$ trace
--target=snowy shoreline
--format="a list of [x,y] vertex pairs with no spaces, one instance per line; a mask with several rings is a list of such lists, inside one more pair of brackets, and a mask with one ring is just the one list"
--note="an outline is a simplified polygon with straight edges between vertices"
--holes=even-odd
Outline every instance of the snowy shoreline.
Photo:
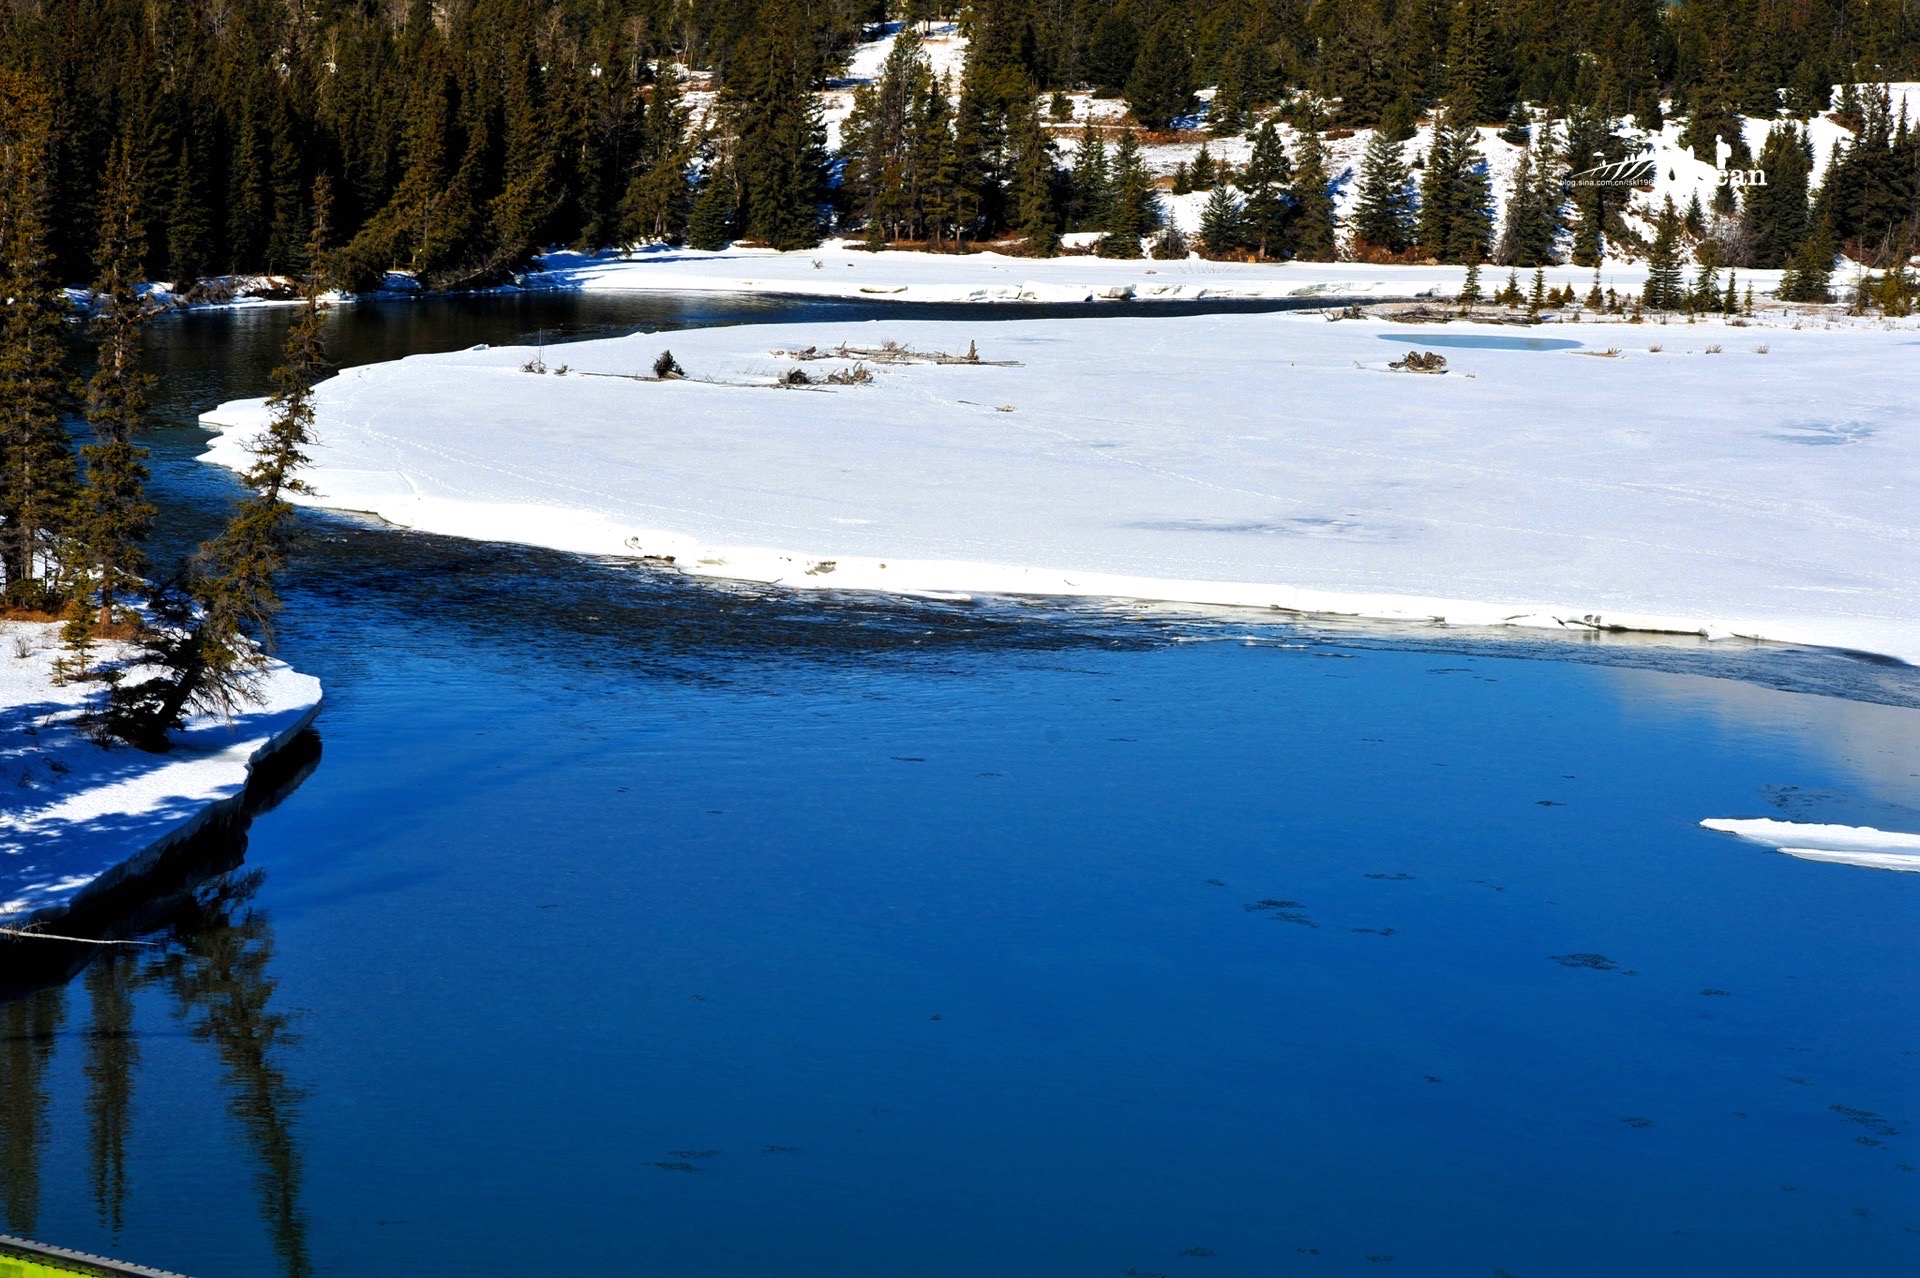
[[103,749],[84,737],[74,722],[90,687],[54,683],[50,669],[59,652],[59,627],[51,624],[3,622],[0,631],[16,649],[0,659],[0,722],[7,726],[3,756],[12,800],[0,816],[0,924],[15,927],[58,919],[150,872],[173,850],[240,809],[254,773],[311,725],[323,702],[319,681],[275,661],[260,683],[261,703],[245,707],[230,723],[201,715],[174,734],[174,750],[153,755],[125,747]]
[[[1179,260],[1113,259],[1082,255],[1032,259],[987,251],[959,255],[900,250],[871,251],[852,240],[831,240],[812,250],[788,252],[739,247],[713,252],[653,245],[624,253],[549,253],[523,277],[522,290],[535,292],[724,294],[844,301],[957,304],[1139,303],[1214,301],[1368,302],[1452,299],[1460,292],[1466,271],[1460,266],[1288,261],[1258,262],[1213,261],[1194,256]],[[1583,296],[1597,279],[1601,288],[1636,294],[1646,285],[1646,263],[1610,260],[1598,269],[1562,265],[1544,268],[1548,287],[1570,286]],[[1762,296],[1777,286],[1780,271],[1740,271]],[[1482,269],[1481,286],[1489,294],[1506,280],[1506,270],[1490,266]],[[1518,273],[1523,287],[1531,281],[1531,270]]]
[[[1920,442],[1898,407],[1920,399],[1907,331],[1744,330],[1726,325],[1398,328],[1371,321],[1332,323],[1295,313],[1164,318],[810,324],[680,331],[547,347],[545,356],[573,365],[566,377],[525,372],[534,350],[477,350],[356,368],[321,386],[312,503],[441,534],[648,560],[693,575],[819,589],[909,594],[1109,597],[1445,624],[1736,636],[1920,660],[1920,586],[1909,493]],[[871,364],[875,384],[774,389],[783,372],[851,370],[857,359],[792,360],[776,350],[888,341],[925,351],[966,351],[1017,365]],[[217,435],[204,459],[233,467],[262,416],[260,401],[235,401],[202,416]],[[1447,351],[1454,371],[1439,379],[1388,371],[1388,360],[1425,343]],[[695,380],[654,383],[647,370],[669,344]],[[1457,338],[1569,349],[1460,349]],[[1718,350],[1761,335],[1772,345]]]

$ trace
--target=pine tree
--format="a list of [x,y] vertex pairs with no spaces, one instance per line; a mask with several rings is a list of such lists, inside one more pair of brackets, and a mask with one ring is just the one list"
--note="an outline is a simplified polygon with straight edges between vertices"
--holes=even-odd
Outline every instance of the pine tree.
[[1291,166],[1277,131],[1270,121],[1253,132],[1250,159],[1237,184],[1245,196],[1242,211],[1243,236],[1259,259],[1284,256],[1291,210],[1288,191],[1293,176]]
[[1214,187],[1203,209],[1200,224],[1200,235],[1207,256],[1216,258],[1225,257],[1241,243],[1242,233],[1239,200],[1228,185],[1219,185]]
[[1835,254],[1834,238],[1830,225],[1823,221],[1801,244],[1792,258],[1775,296],[1782,301],[1823,303],[1832,301],[1830,286]]
[[1743,220],[1751,238],[1754,265],[1763,268],[1783,267],[1810,229],[1809,185],[1812,167],[1811,144],[1805,134],[1788,123],[1773,126],[1763,144],[1756,164],[1767,177],[1766,185],[1746,188],[1743,194]]
[[734,238],[736,201],[735,185],[731,171],[722,161],[709,166],[699,185],[691,209],[687,236],[689,247],[703,251],[716,251],[726,248]]
[[1293,250],[1296,257],[1306,261],[1333,261],[1337,255],[1335,208],[1325,161],[1325,150],[1313,120],[1304,121],[1300,134],[1299,157],[1291,189]]
[[794,0],[776,0],[763,11],[745,48],[730,67],[721,100],[723,112],[734,135],[733,171],[739,195],[738,222],[744,236],[783,250],[813,247],[820,239],[820,203],[825,191],[825,137],[812,87],[818,63],[818,50],[804,13]]
[[1558,215],[1560,198],[1557,168],[1554,161],[1551,127],[1546,126],[1538,143],[1523,153],[1516,171],[1514,187],[1508,202],[1501,236],[1495,251],[1495,261],[1508,265],[1535,266],[1552,263],[1560,224]]
[[1704,313],[1711,312],[1719,306],[1721,292],[1719,274],[1720,247],[1717,241],[1709,239],[1701,242],[1696,249],[1697,273],[1692,293],[1688,301],[1690,309]]
[[183,591],[171,591],[154,601],[155,623],[144,643],[145,663],[161,673],[114,689],[107,725],[116,736],[146,750],[167,750],[169,734],[192,709],[229,715],[258,696],[257,683],[272,643],[272,621],[281,604],[274,582],[284,565],[292,508],[287,496],[313,491],[299,476],[314,438],[314,385],[327,374],[322,307],[330,187],[324,177],[316,183],[301,312],[289,329],[282,364],[274,370],[267,429],[250,446],[252,461],[240,478],[250,491],[219,536],[199,547]]
[[1193,191],[1206,191],[1212,188],[1216,180],[1216,166],[1207,143],[1203,141],[1189,171],[1189,181]]
[[1423,255],[1441,262],[1464,262],[1485,253],[1491,230],[1491,192],[1485,164],[1478,152],[1475,131],[1456,107],[1449,107],[1435,125],[1434,138],[1421,184],[1421,202],[1416,224],[1416,241]]
[[1401,253],[1413,243],[1415,197],[1410,175],[1399,144],[1391,140],[1385,131],[1375,131],[1363,154],[1351,227],[1355,243],[1390,253]]
[[1482,292],[1480,281],[1480,261],[1476,258],[1469,262],[1461,291],[1458,300],[1462,307],[1468,307],[1481,300]]
[[1103,230],[1109,217],[1111,198],[1111,179],[1106,147],[1092,123],[1085,125],[1074,155],[1068,183],[1069,189],[1068,226],[1071,231]]
[[1140,154],[1138,140],[1133,130],[1127,127],[1116,146],[1112,163],[1112,201],[1104,235],[1097,248],[1102,257],[1135,258],[1141,256],[1141,239],[1160,226],[1158,197]]
[[1513,105],[1505,125],[1499,135],[1502,140],[1515,147],[1527,147],[1531,141],[1532,121],[1524,103],[1516,101]]
[[1042,124],[1037,107],[1028,110],[1015,127],[1013,172],[1014,230],[1023,237],[1025,252],[1031,257],[1051,257],[1058,251],[1060,241],[1054,195],[1057,178],[1056,154],[1051,136]]
[[209,245],[208,203],[204,190],[205,173],[202,164],[197,162],[190,144],[183,144],[174,174],[173,193],[168,217],[167,252],[169,275],[177,291],[184,293],[192,289],[209,269],[210,256]]
[[47,155],[53,122],[47,94],[24,76],[0,70],[0,300],[0,439],[0,568],[8,604],[46,610],[60,603],[59,554],[76,483],[68,435],[61,424],[70,389],[64,368],[66,304],[53,279],[48,225],[49,193]]
[[1656,221],[1655,238],[1648,254],[1648,276],[1642,299],[1647,309],[1656,311],[1677,309],[1684,302],[1685,293],[1680,264],[1678,244],[1680,221],[1669,196]]
[[620,205],[620,238],[627,243],[644,240],[675,244],[687,235],[693,192],[688,178],[693,158],[687,135],[679,72],[667,62],[657,76],[642,122],[631,175]]
[[1191,108],[1193,99],[1193,67],[1184,18],[1176,9],[1170,9],[1150,30],[1138,53],[1126,85],[1127,101],[1140,123],[1149,130],[1163,130]]
[[93,287],[101,305],[94,326],[98,340],[97,368],[88,387],[87,416],[95,441],[82,450],[86,474],[74,533],[78,606],[70,623],[69,644],[80,644],[97,630],[131,619],[128,602],[144,593],[146,560],[143,547],[156,513],[144,494],[146,450],[133,442],[147,406],[147,387],[152,379],[140,369],[141,328],[147,316],[137,286],[145,246],[138,204],[140,187],[127,146],[120,142],[111,153],[102,202],[101,272]]
[[1448,115],[1459,115],[1464,125],[1481,119],[1499,118],[1495,81],[1493,16],[1484,0],[1455,0],[1449,26],[1446,66],[1448,79]]

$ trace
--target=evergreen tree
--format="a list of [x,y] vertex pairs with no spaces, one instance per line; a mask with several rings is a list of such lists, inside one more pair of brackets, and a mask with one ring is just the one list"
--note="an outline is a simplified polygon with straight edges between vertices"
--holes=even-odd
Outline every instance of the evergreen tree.
[[687,135],[679,72],[669,63],[661,68],[645,110],[632,169],[619,209],[620,237],[627,242],[646,240],[674,244],[686,237],[692,202],[692,189],[688,178],[694,156]]
[[1532,121],[1524,103],[1516,100],[1512,107],[1505,125],[1499,135],[1502,140],[1515,147],[1526,147],[1531,143],[1532,129]]
[[1310,119],[1300,132],[1299,159],[1291,190],[1293,251],[1297,258],[1308,261],[1333,261],[1337,255],[1336,220],[1331,184],[1326,168],[1324,146]]
[[1138,138],[1129,126],[1123,132],[1116,146],[1112,162],[1112,200],[1104,236],[1098,246],[1099,256],[1135,259],[1141,255],[1141,239],[1160,226],[1158,196],[1140,155]]
[[138,206],[140,185],[127,146],[119,143],[112,152],[103,194],[101,272],[93,287],[101,305],[94,326],[98,340],[98,365],[88,387],[87,416],[95,441],[82,450],[86,477],[74,534],[78,601],[70,624],[69,644],[79,646],[99,628],[133,619],[127,605],[144,593],[145,543],[156,513],[144,496],[146,450],[134,442],[147,406],[147,387],[152,379],[140,370],[141,329],[147,315],[137,289],[144,244]]
[[1200,236],[1207,256],[1216,258],[1225,257],[1241,243],[1242,231],[1239,200],[1228,185],[1216,185],[1203,209],[1200,225]]
[[1216,166],[1207,143],[1203,141],[1190,169],[1189,177],[1191,188],[1196,191],[1206,191],[1212,188],[1216,180]]
[[818,68],[818,50],[797,0],[771,0],[729,73],[720,103],[735,140],[732,169],[738,192],[737,221],[743,235],[778,249],[810,248],[820,242],[820,204],[825,191],[825,137],[812,87]]
[[1254,130],[1249,161],[1237,184],[1243,193],[1242,228],[1246,242],[1261,260],[1285,255],[1291,208],[1288,192],[1294,174],[1278,133],[1271,121]]
[[1437,122],[1421,186],[1420,208],[1416,222],[1416,242],[1424,256],[1443,262],[1464,262],[1485,254],[1491,231],[1491,192],[1485,164],[1477,150],[1477,134],[1457,108],[1450,107]]
[[1834,238],[1830,225],[1823,221],[1803,241],[1792,257],[1775,294],[1782,301],[1823,303],[1832,301],[1830,286],[1835,254]]
[[690,248],[703,251],[716,251],[726,248],[734,238],[736,201],[735,185],[731,171],[724,163],[715,163],[708,168],[698,187],[691,209],[687,237]]
[[64,318],[68,308],[53,279],[48,220],[48,149],[53,121],[47,94],[24,76],[0,70],[0,573],[10,605],[47,610],[60,604],[59,557],[75,484],[73,459],[61,416],[70,396],[65,369]]
[[1446,64],[1449,115],[1459,117],[1461,123],[1469,125],[1479,120],[1501,118],[1497,81],[1494,19],[1486,0],[1455,0],[1450,20]]
[[1089,80],[1095,85],[1104,88],[1118,90],[1127,84],[1132,75],[1139,46],[1139,36],[1126,6],[1109,6],[1092,27],[1087,48],[1086,69]]
[[1126,84],[1127,101],[1140,123],[1149,130],[1165,130],[1174,119],[1191,109],[1193,98],[1193,66],[1184,19],[1176,9],[1170,9],[1151,29],[1141,46]]
[[257,680],[271,647],[273,618],[281,605],[274,581],[284,565],[292,508],[287,495],[313,491],[299,476],[314,438],[313,386],[326,375],[323,295],[329,190],[325,178],[316,183],[301,312],[289,329],[282,364],[274,370],[267,429],[250,447],[252,462],[240,477],[250,491],[219,536],[200,546],[183,591],[172,591],[155,601],[155,624],[144,642],[145,660],[161,673],[114,689],[108,722],[114,734],[145,750],[167,750],[167,735],[194,709],[230,715],[257,696]]
[[1648,276],[1642,299],[1647,309],[1659,311],[1676,309],[1685,302],[1685,293],[1679,257],[1679,237],[1681,222],[1669,196],[1656,220],[1656,234],[1648,255]]
[[1029,256],[1050,257],[1058,251],[1060,241],[1054,195],[1057,178],[1056,154],[1051,136],[1042,124],[1037,107],[1029,109],[1017,124],[1015,129],[1014,188],[1014,229],[1023,238],[1025,251]]
[[1377,131],[1370,138],[1362,159],[1351,228],[1355,243],[1397,255],[1413,243],[1415,197],[1411,177],[1399,145],[1384,131]]
[[1710,313],[1719,306],[1721,290],[1719,280],[1720,246],[1717,241],[1709,239],[1701,242],[1696,249],[1697,273],[1692,293],[1688,301],[1690,309],[1703,313]]
[[169,275],[177,291],[184,293],[192,289],[209,269],[211,255],[209,242],[208,205],[204,190],[205,174],[203,165],[197,161],[190,145],[183,144],[174,174],[173,191],[168,220],[167,251]]
[[1542,136],[1541,142],[1523,153],[1515,175],[1514,187],[1508,202],[1501,236],[1493,260],[1506,265],[1535,266],[1552,263],[1560,225],[1558,215],[1560,199],[1558,175],[1554,160],[1550,127]]
[[1084,127],[1074,155],[1068,182],[1069,193],[1068,226],[1071,231],[1102,230],[1106,226],[1111,204],[1111,178],[1106,146],[1090,121]]
[[1756,164],[1766,174],[1766,185],[1746,188],[1743,194],[1743,219],[1752,241],[1753,265],[1764,268],[1782,268],[1810,229],[1809,185],[1813,159],[1810,139],[1792,124],[1778,124],[1769,130]]

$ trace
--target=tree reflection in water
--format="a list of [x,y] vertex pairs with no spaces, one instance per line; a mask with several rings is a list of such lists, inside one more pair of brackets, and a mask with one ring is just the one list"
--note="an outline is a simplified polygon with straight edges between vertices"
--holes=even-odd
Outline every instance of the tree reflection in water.
[[51,1099],[45,1080],[65,1016],[65,990],[55,987],[34,991],[0,1010],[0,1023],[5,1041],[0,1046],[0,1200],[11,1232],[30,1235],[37,1227],[40,1205],[40,1162],[48,1134],[48,1111]]
[[229,1113],[238,1121],[258,1163],[255,1177],[261,1213],[287,1278],[305,1278],[313,1272],[307,1245],[308,1224],[299,1204],[301,1162],[294,1134],[302,1091],[290,1081],[279,1059],[279,1049],[296,1041],[289,1015],[269,1008],[277,984],[268,972],[275,948],[267,915],[250,906],[264,876],[257,870],[223,875],[198,888],[174,920],[167,953],[149,967],[147,978],[164,984],[196,1039],[211,1043],[226,1072]]
[[85,983],[90,1009],[90,1024],[85,1043],[86,1110],[89,1124],[89,1176],[91,1192],[102,1224],[117,1237],[122,1227],[127,1193],[127,1146],[131,1123],[133,1082],[140,1060],[139,1043],[133,1032],[134,994],[140,982],[137,957],[124,951],[113,951],[96,960],[86,971]]
[[[222,1069],[228,1107],[253,1155],[260,1212],[285,1278],[309,1278],[308,1218],[300,1207],[301,1161],[295,1137],[302,1090],[290,1081],[282,1060],[283,1049],[295,1042],[290,1016],[271,1007],[277,984],[270,973],[275,948],[270,920],[252,904],[263,882],[262,872],[229,870],[183,891],[165,912],[157,957],[120,950],[98,952],[83,970],[90,1019],[82,1041],[89,1189],[101,1224],[117,1238],[123,1225],[129,1194],[128,1162],[133,1136],[135,1082],[142,1060],[136,1019],[143,997],[163,998],[197,1041],[209,1044]],[[66,1016],[66,986],[55,984],[25,992],[0,1007],[0,1207],[8,1232],[32,1236],[40,1224],[42,1167],[51,1136],[49,1074]],[[237,846],[223,864],[238,863]]]

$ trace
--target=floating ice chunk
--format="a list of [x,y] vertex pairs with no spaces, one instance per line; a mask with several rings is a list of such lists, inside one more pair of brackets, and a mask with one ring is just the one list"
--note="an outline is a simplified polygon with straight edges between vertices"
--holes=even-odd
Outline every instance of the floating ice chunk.
[[1881,831],[1871,827],[1799,823],[1767,819],[1708,819],[1699,823],[1705,828],[1735,835],[1746,840],[1770,846],[1786,854],[1803,859],[1906,872],[1920,872],[1920,834]]

